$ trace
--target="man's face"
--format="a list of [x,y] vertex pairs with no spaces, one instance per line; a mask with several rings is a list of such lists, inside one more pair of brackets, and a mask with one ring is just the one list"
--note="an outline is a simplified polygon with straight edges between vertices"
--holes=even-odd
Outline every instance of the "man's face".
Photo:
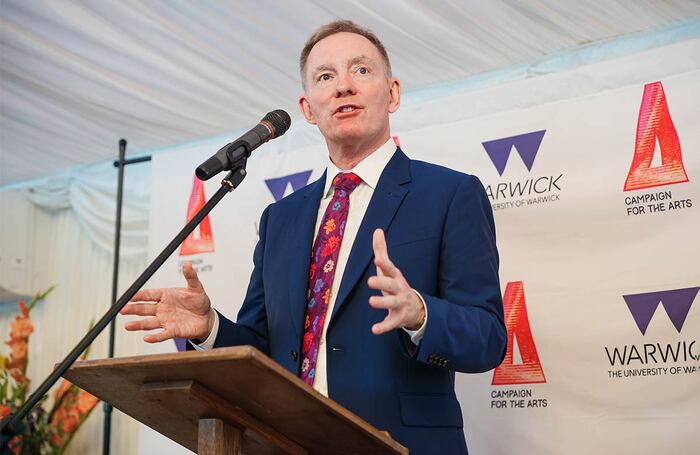
[[389,137],[389,115],[398,109],[400,102],[400,85],[397,79],[388,77],[386,68],[381,55],[375,46],[362,35],[342,32],[329,36],[318,42],[312,49],[308,57],[304,76],[305,80],[305,92],[299,99],[299,104],[303,114],[309,123],[316,124],[330,146],[334,145],[367,146],[378,146]]

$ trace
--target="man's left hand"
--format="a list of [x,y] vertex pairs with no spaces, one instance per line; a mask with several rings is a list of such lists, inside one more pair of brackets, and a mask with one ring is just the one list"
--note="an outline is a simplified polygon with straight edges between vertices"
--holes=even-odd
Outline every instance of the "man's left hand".
[[381,291],[382,296],[372,296],[369,300],[370,306],[380,309],[386,309],[389,313],[383,321],[372,326],[373,334],[378,335],[397,328],[405,328],[409,330],[418,330],[425,319],[425,309],[419,297],[406,281],[401,272],[389,259],[386,242],[383,230],[375,229],[373,237],[373,246],[377,275],[369,278],[368,283],[369,287]]

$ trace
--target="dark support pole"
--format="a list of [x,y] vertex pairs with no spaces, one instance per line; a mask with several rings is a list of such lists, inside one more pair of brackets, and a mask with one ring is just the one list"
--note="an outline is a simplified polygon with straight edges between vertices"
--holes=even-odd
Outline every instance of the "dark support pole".
[[[126,150],[127,141],[122,138],[119,143],[118,176],[116,206],[115,237],[113,256],[113,269],[111,305],[116,304],[117,298],[120,249],[121,219],[122,215],[125,149]],[[104,417],[103,428],[103,455],[109,455],[110,451],[111,425],[111,420],[113,407],[109,403],[105,402],[103,404]],[[115,327],[115,322],[113,319],[110,324],[108,354],[108,358],[114,357]]]

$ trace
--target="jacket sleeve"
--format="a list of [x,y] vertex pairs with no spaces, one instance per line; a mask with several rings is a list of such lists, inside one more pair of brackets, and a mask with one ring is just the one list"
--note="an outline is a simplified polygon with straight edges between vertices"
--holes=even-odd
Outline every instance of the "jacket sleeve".
[[268,206],[263,213],[259,225],[259,240],[256,246],[253,257],[254,267],[244,301],[235,323],[220,315],[219,330],[214,344],[215,348],[219,347],[239,345],[251,345],[269,355],[268,330],[268,324],[265,303],[265,295],[263,281],[263,262],[269,212],[272,207]]
[[472,373],[487,371],[499,365],[505,356],[506,336],[498,272],[499,259],[496,245],[494,221],[491,207],[481,182],[475,176],[466,176],[457,189],[450,204],[443,229],[439,266],[438,296],[431,296],[421,292],[427,306],[428,314],[424,335],[413,355],[418,361],[458,371]]

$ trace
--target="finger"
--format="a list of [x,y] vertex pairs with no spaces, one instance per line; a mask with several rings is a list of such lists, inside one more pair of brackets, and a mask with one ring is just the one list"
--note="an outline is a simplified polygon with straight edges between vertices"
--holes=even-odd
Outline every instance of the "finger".
[[399,284],[396,279],[391,277],[385,276],[373,276],[368,279],[368,286],[372,289],[380,290],[384,293],[393,294],[397,294],[400,290]]
[[146,335],[143,339],[146,342],[151,343],[155,343],[164,341],[170,339],[174,338],[172,331],[166,329],[158,333]]
[[385,238],[384,233],[381,229],[375,229],[373,237],[373,248],[375,256],[375,266],[377,267],[378,275],[386,275],[395,276],[398,270],[391,261],[388,255],[388,251]]
[[382,258],[386,257],[388,260],[388,252],[387,248],[384,234],[383,230],[378,228],[374,230],[372,244],[375,257],[378,258]]
[[393,309],[397,307],[399,303],[398,299],[394,295],[390,296],[373,296],[369,298],[369,303],[373,308],[384,309]]
[[150,330],[161,328],[160,321],[154,317],[144,319],[135,321],[130,321],[125,324],[125,328],[127,331]]
[[158,302],[162,299],[163,293],[163,289],[142,289],[135,294],[129,301],[147,301]]
[[400,327],[400,318],[390,313],[382,322],[374,324],[372,327],[372,333],[375,335],[379,335],[390,331],[396,328]]
[[190,261],[186,261],[183,265],[182,270],[185,278],[187,282],[187,288],[191,290],[203,291],[203,287],[201,283],[198,278],[197,274],[192,265]]
[[389,258],[375,258],[375,265],[377,269],[379,275],[384,275],[392,277],[397,277],[401,274],[399,270],[393,263]]
[[134,303],[125,305],[120,311],[120,314],[125,315],[153,316],[156,314],[156,304],[150,303]]

